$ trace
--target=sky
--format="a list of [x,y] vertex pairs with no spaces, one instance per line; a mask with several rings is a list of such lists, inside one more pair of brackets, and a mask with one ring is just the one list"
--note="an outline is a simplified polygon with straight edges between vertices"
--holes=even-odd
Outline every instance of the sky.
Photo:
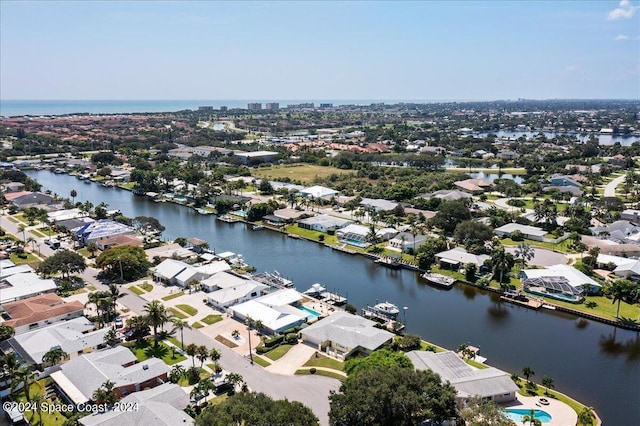
[[389,100],[462,100],[539,99],[640,99],[640,0],[582,1],[346,1],[171,2],[29,1],[0,0],[0,99],[67,100],[213,100],[348,99]]

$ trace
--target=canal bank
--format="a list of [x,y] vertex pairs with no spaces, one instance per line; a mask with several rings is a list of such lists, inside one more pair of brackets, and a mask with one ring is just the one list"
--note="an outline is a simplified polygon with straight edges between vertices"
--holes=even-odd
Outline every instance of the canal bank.
[[640,409],[637,405],[637,392],[640,375],[640,338],[637,333],[586,320],[558,311],[536,311],[503,302],[497,295],[475,287],[458,286],[448,291],[434,288],[421,281],[413,271],[391,269],[352,255],[277,233],[248,231],[243,223],[228,224],[173,203],[156,203],[123,190],[83,183],[71,176],[54,174],[46,171],[27,171],[29,175],[54,192],[66,197],[73,188],[79,193],[75,201],[106,202],[110,209],[118,209],[128,216],[154,216],[167,228],[163,237],[170,239],[193,236],[207,240],[212,248],[242,253],[248,262],[263,271],[277,270],[284,276],[293,280],[299,290],[319,281],[330,291],[337,290],[358,308],[380,301],[387,300],[399,306],[407,306],[407,330],[440,346],[452,348],[467,342],[479,347],[490,364],[510,372],[520,373],[523,367],[530,366],[536,373],[532,380],[539,382],[545,375],[553,378],[557,389],[596,409],[606,425],[640,424]]

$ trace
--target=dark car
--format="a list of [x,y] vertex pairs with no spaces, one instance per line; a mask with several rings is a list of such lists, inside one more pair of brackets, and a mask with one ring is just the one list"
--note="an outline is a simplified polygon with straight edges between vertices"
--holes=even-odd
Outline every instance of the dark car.
[[137,328],[132,328],[124,332],[125,339],[126,341],[130,341],[135,340],[139,338],[145,337],[151,334],[151,333],[149,328],[135,329]]

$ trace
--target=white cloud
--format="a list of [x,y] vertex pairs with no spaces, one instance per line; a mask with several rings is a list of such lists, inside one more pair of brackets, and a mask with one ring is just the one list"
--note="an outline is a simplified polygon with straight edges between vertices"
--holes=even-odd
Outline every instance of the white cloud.
[[633,6],[629,0],[621,0],[618,7],[608,13],[607,18],[608,20],[612,20],[625,19],[632,18],[637,10],[640,9],[640,6]]
[[618,34],[614,39],[614,41],[624,41],[629,39],[629,36],[622,34]]

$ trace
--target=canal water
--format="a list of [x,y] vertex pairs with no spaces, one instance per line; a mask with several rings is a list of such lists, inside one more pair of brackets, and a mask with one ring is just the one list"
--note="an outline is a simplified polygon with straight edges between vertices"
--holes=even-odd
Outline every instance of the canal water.
[[528,366],[535,371],[534,380],[539,382],[545,376],[553,377],[556,388],[595,408],[606,425],[640,425],[640,334],[548,310],[535,311],[502,302],[496,296],[472,287],[459,285],[448,291],[437,289],[426,284],[412,271],[393,271],[364,258],[339,252],[308,241],[293,239],[272,231],[252,231],[242,223],[229,224],[199,214],[191,209],[170,203],[155,203],[142,196],[134,196],[131,192],[115,188],[106,188],[94,183],[88,184],[67,175],[57,175],[47,171],[27,171],[28,175],[61,196],[68,197],[72,188],[77,191],[76,201],[106,202],[110,209],[119,209],[127,216],[154,216],[167,228],[162,237],[168,239],[193,236],[207,240],[217,252],[230,251],[243,254],[247,262],[261,271],[276,271],[293,280],[298,290],[304,290],[317,281],[332,290],[337,290],[358,308],[381,301],[389,301],[406,310],[407,330],[441,346],[454,349],[461,343],[468,343],[481,348],[481,355],[488,358],[490,364],[509,372],[521,373],[523,367]]

